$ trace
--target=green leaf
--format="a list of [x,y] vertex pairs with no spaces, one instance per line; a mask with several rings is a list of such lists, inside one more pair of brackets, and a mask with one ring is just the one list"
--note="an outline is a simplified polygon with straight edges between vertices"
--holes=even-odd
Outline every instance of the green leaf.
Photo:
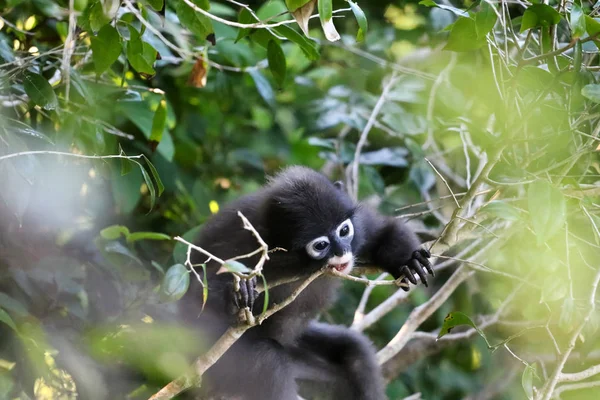
[[56,108],[58,104],[58,101],[52,87],[46,79],[41,75],[29,72],[26,72],[24,76],[23,86],[26,93],[35,104],[47,110],[52,110]]
[[121,38],[117,30],[111,25],[108,24],[101,28],[97,35],[91,37],[91,41],[92,55],[96,73],[96,75],[100,75],[110,67],[118,58],[122,50],[122,43]]
[[149,140],[155,142],[159,143],[162,139],[164,128],[165,130],[167,116],[166,101],[165,99],[161,99],[153,117],[151,133]]
[[316,42],[300,34],[296,31],[288,26],[284,25],[273,28],[275,29],[273,30],[279,35],[284,37],[298,45],[309,60],[315,61],[319,59],[320,55],[317,49]]
[[[90,5],[89,12],[89,23],[91,28],[93,32],[97,32],[99,30],[104,26],[110,22],[110,18],[105,15],[103,7],[101,1],[95,1]],[[84,17],[86,14],[84,12]]]
[[163,278],[160,293],[161,300],[166,301],[176,301],[183,297],[189,288],[190,280],[190,272],[183,264],[175,264],[169,268]]
[[438,335],[436,339],[439,339],[450,332],[454,327],[462,325],[468,325],[475,329],[484,339],[487,344],[487,339],[485,335],[474,323],[467,315],[461,312],[456,311],[448,314],[444,319],[442,326]]
[[519,210],[511,205],[503,201],[499,200],[496,200],[491,202],[484,206],[481,210],[482,212],[486,212],[496,217],[506,220],[513,221],[517,221],[521,219],[521,214]]
[[[238,16],[238,22],[244,24],[250,24],[256,22],[256,20],[247,8],[242,8]],[[235,42],[236,43],[240,40],[248,35],[253,28],[240,28],[236,37]]]
[[359,26],[358,33],[357,31],[356,42],[360,42],[364,40],[366,33],[368,29],[368,22],[366,17],[364,13],[360,7],[354,1],[348,0],[348,2],[356,19]]
[[333,9],[332,4],[332,0],[318,0],[318,8],[319,16],[321,20],[323,23],[332,19],[332,15]]
[[110,240],[114,240],[119,239],[122,235],[126,237],[130,236],[130,231],[126,226],[118,225],[112,225],[100,231],[100,235],[105,239]]
[[132,233],[127,237],[127,241],[130,243],[141,240],[171,240],[170,236],[162,233],[152,232],[134,232],[136,233]]
[[548,182],[544,180],[540,180],[530,184],[528,191],[528,206],[532,226],[538,240],[538,244],[541,244],[558,232],[558,231],[564,224],[566,216],[566,204],[565,199],[561,191],[553,186]]
[[25,123],[15,119],[9,118],[3,116],[3,118],[0,118],[0,127],[11,133],[33,137],[44,141],[51,144],[54,144],[52,140],[47,136],[41,132],[34,129]]
[[583,10],[580,6],[575,3],[574,2],[571,9],[570,18],[570,22],[572,34],[572,38],[578,38],[582,36],[586,33],[586,20],[585,15]]
[[276,41],[272,40],[268,43],[267,57],[269,68],[275,80],[280,87],[282,86],[285,80],[286,74],[286,61],[284,53],[280,45]]
[[540,302],[549,302],[559,300],[564,298],[567,294],[568,282],[561,277],[558,277],[554,274],[549,274],[545,279],[542,288],[542,292]]
[[164,5],[164,1],[162,0],[144,0],[156,11],[160,11],[162,10]]
[[574,322],[576,314],[576,309],[575,300],[572,298],[566,297],[561,308],[561,312],[559,322],[559,326],[564,332],[568,333],[574,330]]
[[138,163],[141,172],[150,194],[151,204],[150,209],[151,211],[154,207],[156,199],[156,190],[154,185],[150,176],[140,163],[139,165]]
[[[181,0],[177,2],[176,13],[182,25],[188,29],[202,41],[206,40],[209,35],[214,34],[214,30],[211,19],[196,11],[185,3],[185,2]],[[203,9],[207,9],[205,3],[199,4],[195,2],[196,5]]]
[[589,84],[585,86],[581,89],[581,94],[588,99],[596,103],[600,103],[600,84]]
[[132,67],[139,73],[151,75],[155,75],[155,70],[153,69],[153,65],[156,59],[157,51],[148,43],[142,41],[139,33],[133,26],[129,25],[128,27],[131,35],[130,39],[127,43],[127,58]]
[[491,32],[497,20],[497,15],[492,5],[484,1],[481,3],[481,7],[480,11],[475,14],[475,19],[477,35],[479,39],[484,39],[487,34]]
[[275,105],[275,95],[271,86],[268,81],[260,71],[255,69],[250,69],[252,70],[248,70],[249,75],[251,76],[259,93],[266,103],[272,107],[276,106]]
[[486,43],[485,37],[479,37],[475,20],[465,17],[459,17],[452,27],[447,44],[443,49],[458,52],[466,52],[478,49]]
[[286,7],[287,7],[289,11],[293,12],[294,11],[306,4],[310,2],[312,0],[285,0]]
[[219,274],[227,272],[240,273],[249,273],[253,271],[240,262],[235,260],[228,260],[220,267],[216,274]]
[[161,196],[164,191],[165,188],[163,183],[155,167],[145,155],[142,155],[142,157],[146,163],[158,188],[158,196]]
[[560,23],[561,15],[551,6],[543,4],[534,4],[527,8],[522,18],[520,31],[521,33],[529,29],[536,27],[547,27]]
[[18,332],[16,325],[13,320],[7,312],[2,309],[0,309],[0,322],[3,322],[9,326],[16,332]]
[[322,28],[326,37],[330,41],[336,41],[340,39],[340,36],[335,27],[332,17],[332,13],[333,9],[332,4],[332,0],[318,0],[318,5],[319,17],[321,22]]
[[533,392],[533,378],[536,373],[536,369],[535,365],[528,365],[523,372],[522,377],[522,386],[528,399],[533,400],[534,393]]
[[429,7],[436,7],[444,10],[449,11],[460,17],[469,17],[469,15],[466,11],[459,9],[455,7],[442,4],[438,4],[436,3],[432,0],[421,0],[418,5],[423,5]]
[[587,15],[585,15],[585,22],[586,30],[589,36],[594,36],[600,34],[600,23],[598,20]]

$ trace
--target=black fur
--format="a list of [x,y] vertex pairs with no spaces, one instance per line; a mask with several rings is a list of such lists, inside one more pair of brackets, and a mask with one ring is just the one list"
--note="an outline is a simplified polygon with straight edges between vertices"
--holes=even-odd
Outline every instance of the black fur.
[[[244,214],[271,248],[280,247],[288,250],[273,252],[264,267],[264,276],[271,282],[284,278],[305,276],[325,266],[334,249],[321,260],[312,259],[304,248],[310,241],[322,235],[329,235],[345,220],[350,218],[354,227],[354,236],[351,242],[352,251],[359,260],[377,265],[399,278],[406,274],[414,284],[413,272],[418,273],[425,284],[426,280],[421,264],[431,273],[427,252],[419,249],[418,238],[396,219],[382,216],[364,206],[355,204],[339,185],[331,182],[323,175],[306,167],[288,167],[256,193],[243,197],[227,206],[205,224],[196,243],[223,260],[253,251],[259,246],[249,231],[243,229],[238,210]],[[249,329],[205,375],[203,389],[227,398],[250,400],[297,400],[297,382],[314,381],[335,399],[377,400],[385,398],[383,382],[373,347],[364,336],[346,328],[313,322],[319,312],[332,305],[341,279],[323,275],[308,286],[292,304],[275,314],[261,325]],[[201,316],[202,291],[195,280],[181,303],[180,310],[184,318],[198,326],[215,341],[231,324],[236,322],[238,308],[251,304],[253,283],[244,287],[243,299],[234,292],[232,276],[228,273],[216,275],[217,263],[211,262],[208,266],[209,298]],[[289,296],[300,282],[295,282],[270,289],[270,304],[277,303]],[[264,300],[261,295],[256,300],[253,313],[260,313]],[[254,267],[257,258],[242,261],[250,267]],[[198,255],[192,262],[201,263],[207,261]]]

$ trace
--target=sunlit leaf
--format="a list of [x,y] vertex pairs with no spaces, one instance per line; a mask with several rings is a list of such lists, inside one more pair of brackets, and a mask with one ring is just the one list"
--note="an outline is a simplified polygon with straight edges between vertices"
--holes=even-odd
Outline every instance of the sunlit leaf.
[[280,87],[282,87],[285,80],[286,74],[286,62],[285,55],[281,47],[278,43],[273,40],[270,40],[268,46],[268,50],[267,55],[269,68],[275,80]]
[[574,38],[578,38],[582,36],[586,33],[586,20],[584,12],[582,8],[577,3],[573,3],[570,14],[570,18],[569,21],[571,26],[572,36]]
[[558,232],[564,224],[566,216],[566,201],[561,191],[544,180],[539,180],[530,184],[528,191],[528,205],[531,224],[538,240],[539,245]]
[[[577,313],[575,301],[572,297],[566,297],[561,308],[561,312],[559,322],[559,327],[565,332],[569,333],[575,328],[574,323],[576,319],[576,313]],[[568,285],[568,282],[564,283]]]
[[163,278],[161,286],[160,295],[162,301],[176,301],[183,297],[189,288],[190,280],[190,272],[183,264],[175,264],[169,268]]
[[24,73],[23,88],[31,100],[37,105],[47,110],[52,110],[56,108],[58,104],[58,100],[50,83],[41,75],[29,72]]
[[105,239],[110,240],[115,240],[119,238],[123,235],[123,236],[128,237],[130,233],[129,229],[125,226],[119,225],[115,225],[102,229],[99,234]]
[[164,1],[162,0],[145,0],[155,11],[159,11],[163,9],[164,5]]
[[243,273],[249,273],[252,271],[249,268],[240,262],[236,260],[228,260],[221,266],[217,272],[217,274],[226,273],[226,272]]
[[496,200],[492,201],[481,208],[480,212],[485,212],[499,218],[511,221],[517,221],[521,219],[521,213],[518,209],[504,201]]
[[128,234],[127,241],[131,243],[140,240],[171,240],[170,236],[162,233],[152,232],[136,232],[129,235]]
[[561,15],[551,6],[544,4],[533,4],[526,9],[521,20],[521,26],[520,33],[535,27],[547,27],[560,23]]
[[522,386],[528,399],[533,400],[534,393],[533,390],[533,379],[536,374],[536,368],[535,364],[531,365],[528,365],[523,372],[521,382],[522,380]]
[[132,67],[139,73],[143,74],[154,75],[155,73],[153,66],[157,56],[157,51],[149,43],[142,41],[140,34],[135,28],[130,25],[128,26],[131,36],[126,47],[127,58]]
[[558,300],[562,299],[567,295],[569,283],[562,278],[553,274],[549,274],[544,281],[542,287],[541,302],[549,302]]
[[359,27],[356,38],[356,41],[359,42],[363,41],[367,32],[368,28],[368,22],[366,17],[364,13],[357,3],[350,0],[347,0],[357,21]]
[[91,36],[91,40],[92,56],[94,63],[96,74],[100,75],[110,67],[118,58],[122,50],[121,38],[117,30],[111,25],[108,24],[102,27],[96,36]]
[[477,25],[474,19],[464,17],[459,17],[457,21],[453,25],[447,42],[443,50],[447,50],[459,52],[465,52],[475,50],[483,46],[486,42],[484,36],[483,38],[478,35]]

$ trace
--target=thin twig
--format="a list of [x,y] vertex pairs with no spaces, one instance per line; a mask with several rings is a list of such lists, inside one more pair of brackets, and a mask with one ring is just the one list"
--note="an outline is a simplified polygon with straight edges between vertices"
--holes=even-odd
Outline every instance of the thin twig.
[[443,181],[447,188],[450,192],[458,208],[461,208],[461,206],[456,198],[456,197],[445,178],[444,178],[430,161],[426,158],[423,159],[431,166],[434,171],[440,178]]

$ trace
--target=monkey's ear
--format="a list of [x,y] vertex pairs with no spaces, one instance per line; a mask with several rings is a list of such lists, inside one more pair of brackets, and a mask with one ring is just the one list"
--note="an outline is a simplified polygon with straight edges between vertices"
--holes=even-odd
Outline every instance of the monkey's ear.
[[338,189],[343,191],[344,187],[344,185],[343,181],[339,180],[339,181],[334,182],[334,186]]

